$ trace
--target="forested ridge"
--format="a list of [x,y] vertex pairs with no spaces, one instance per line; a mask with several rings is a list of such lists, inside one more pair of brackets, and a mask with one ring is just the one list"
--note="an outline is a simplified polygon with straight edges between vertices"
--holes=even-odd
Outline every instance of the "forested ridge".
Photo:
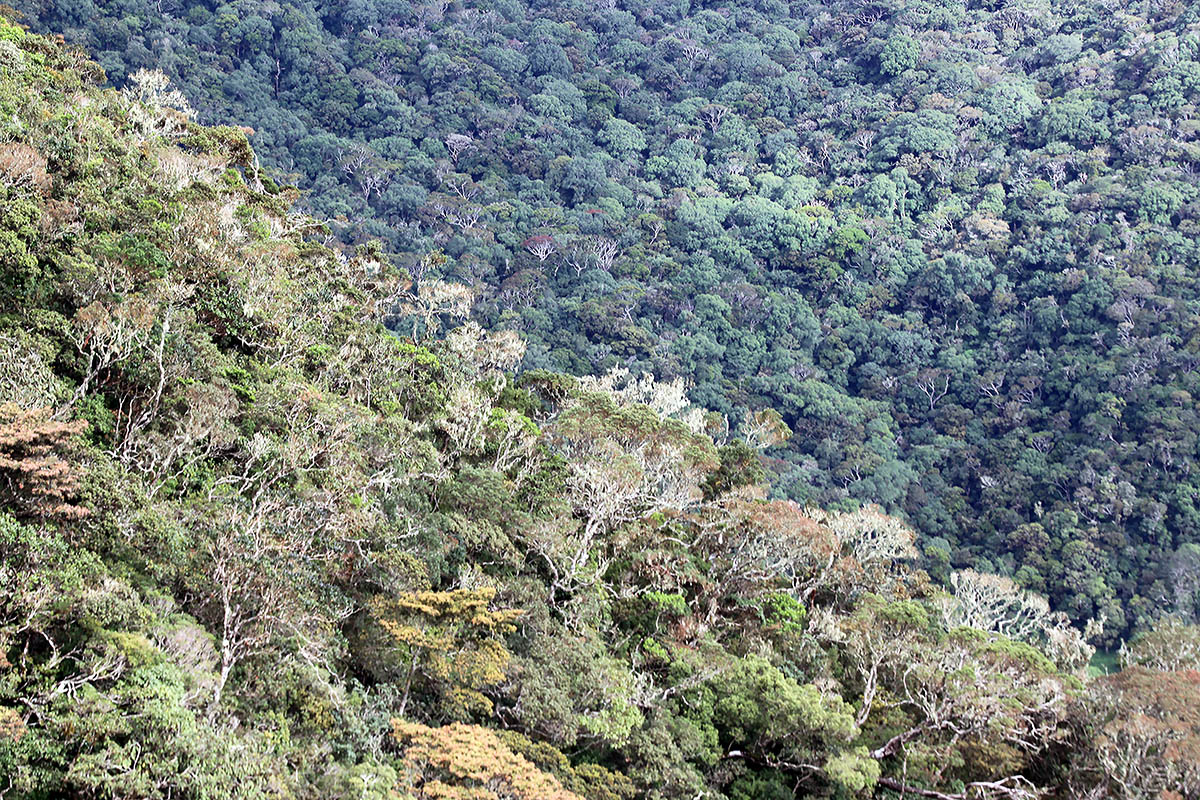
[[687,383],[692,401],[726,416],[738,436],[747,411],[777,410],[796,435],[770,453],[773,495],[843,511],[874,502],[915,526],[930,573],[943,582],[954,568],[1001,573],[1047,596],[1078,623],[1104,615],[1109,646],[1167,608],[1194,615],[1197,553],[1196,276],[1198,21],[1195,5],[1175,2],[759,2],[401,2],[21,2],[26,21],[87,48],[118,87],[137,69],[163,69],[206,121],[250,125],[262,163],[306,190],[301,204],[353,241],[377,238],[419,280],[436,250],[449,257],[429,273],[471,286],[474,314],[490,330],[517,330],[528,345],[522,367],[589,375],[621,368]]
[[[977,800],[1200,798],[1200,629],[1194,623],[1194,550],[1147,534],[1130,553],[1097,518],[1092,556],[1101,604],[1058,598],[1061,611],[1027,588],[1056,555],[1051,521],[1089,508],[1081,496],[1035,507],[1020,570],[992,550],[986,563],[954,555],[948,532],[922,533],[919,509],[825,494],[819,475],[788,483],[789,462],[838,439],[807,417],[696,375],[609,353],[560,373],[537,317],[563,300],[555,280],[602,306],[629,284],[703,300],[680,276],[706,258],[679,242],[702,228],[688,214],[726,202],[709,177],[664,193],[679,204],[627,241],[611,193],[567,204],[561,222],[518,233],[508,269],[542,271],[541,295],[507,307],[471,253],[521,226],[495,223],[493,233],[431,228],[410,242],[370,239],[366,210],[345,229],[297,210],[326,201],[283,185],[239,127],[199,125],[190,98],[153,69],[108,75],[85,53],[0,15],[0,796],[20,798],[391,798],[397,800],[770,800],[799,797]],[[812,300],[813,381],[839,403],[865,402],[831,383],[819,352],[836,334],[821,327],[874,243],[861,214],[859,249],[804,255],[799,243],[749,257],[765,286],[782,271],[798,275],[792,301]],[[1129,624],[1103,574],[1143,558],[1160,589],[1106,676],[1089,669],[1094,646]],[[1184,382],[1183,302],[1148,293],[1120,331],[1124,348],[1140,347],[1152,316],[1165,346],[1160,367]],[[845,237],[855,190],[793,207],[751,190],[740,200],[829,220],[809,231]],[[1170,219],[1131,227],[1125,258],[1187,224],[1183,200]],[[897,401],[872,398],[860,407],[863,430],[904,421]],[[924,230],[916,186],[897,191],[898,229]],[[447,170],[463,191],[461,209],[503,182]],[[756,240],[728,214],[709,233],[744,248]],[[662,341],[701,341],[681,312]],[[1168,380],[1156,373],[1145,392],[1122,391],[1125,414]],[[1161,262],[1176,278],[1157,291],[1185,291],[1187,262]],[[954,393],[933,385],[929,405],[934,424]],[[1106,440],[1116,454],[1131,429],[1111,425]],[[609,228],[572,230],[572,209]],[[476,137],[456,157],[487,159]],[[677,270],[656,275],[650,265],[677,258]],[[577,269],[570,243],[593,249]],[[621,316],[636,329],[648,316],[633,309]],[[519,219],[516,193],[498,202]],[[1038,404],[1004,410],[1023,420]],[[603,269],[604,241],[619,248]],[[440,130],[421,146],[447,146]]]

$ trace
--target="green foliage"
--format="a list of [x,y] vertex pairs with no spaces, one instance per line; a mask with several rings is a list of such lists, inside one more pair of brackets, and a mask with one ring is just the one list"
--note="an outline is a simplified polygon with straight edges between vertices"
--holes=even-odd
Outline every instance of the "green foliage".
[[799,633],[803,630],[807,614],[803,605],[788,593],[775,593],[767,596],[763,599],[762,610],[764,620],[768,625],[777,626],[784,634],[794,634]]
[[[0,439],[0,789],[22,797],[581,797],[598,800],[870,796],[903,790],[967,797],[999,782],[1059,798],[1117,789],[1116,743],[1155,734],[1162,790],[1192,779],[1192,681],[1182,672],[1195,630],[1164,625],[1131,643],[1119,682],[1084,684],[1056,667],[1075,639],[1031,634],[932,587],[915,557],[941,576],[984,565],[1042,589],[1078,619],[1107,614],[1112,636],[1165,609],[1194,615],[1197,593],[1192,338],[1194,206],[1191,43],[1182,17],[1145,19],[1164,41],[1114,37],[1103,16],[1039,10],[1017,31],[986,8],[882,8],[859,15],[805,4],[624,10],[590,6],[224,5],[133,4],[121,9],[46,5],[36,23],[60,25],[105,64],[119,92],[80,54],[4,21],[0,36],[0,384],[7,401]],[[162,78],[134,70],[154,63],[171,73],[204,118],[250,123],[256,130],[202,127]],[[290,172],[324,224],[291,210]],[[915,543],[908,525],[860,502],[875,498],[933,537]],[[629,383],[554,372],[600,373],[628,364]],[[493,330],[467,323],[437,335],[470,309]]]
[[705,480],[704,489],[706,498],[711,499],[736,489],[761,483],[766,474],[760,462],[759,455],[756,451],[739,438],[718,449],[719,466]]
[[879,56],[879,67],[881,74],[887,77],[898,76],[917,65],[920,51],[920,44],[910,36],[900,34],[889,37]]

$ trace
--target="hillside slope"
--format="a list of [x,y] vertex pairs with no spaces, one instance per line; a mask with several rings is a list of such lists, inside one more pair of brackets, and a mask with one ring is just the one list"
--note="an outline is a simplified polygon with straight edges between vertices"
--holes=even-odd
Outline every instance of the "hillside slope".
[[[79,52],[0,21],[0,795],[23,798],[356,798],[524,800],[943,796],[973,798],[1198,796],[1196,628],[1165,626],[1122,655],[1129,670],[1095,681],[1083,674],[1091,650],[1061,616],[1007,579],[962,570],[944,592],[913,566],[919,541],[905,525],[873,508],[830,514],[764,498],[756,451],[738,440],[718,445],[705,433],[719,421],[688,406],[680,383],[510,373],[524,353],[521,338],[463,321],[462,289],[429,279],[416,286],[372,245],[350,252],[326,246],[327,230],[290,208],[294,194],[260,174],[242,129],[200,127],[159,74],[138,74],[126,91],[98,88],[102,73]],[[397,337],[383,325],[400,312],[413,337]]]
[[1194,617],[1194,548],[1198,542],[1196,281],[1198,24],[1196,7],[1182,3],[810,3],[512,2],[196,3],[19,1],[29,21],[88,47],[119,87],[136,68],[163,68],[207,119],[248,123],[265,161],[311,191],[304,202],[350,236],[380,236],[417,274],[424,254],[440,248],[451,257],[442,271],[476,289],[476,312],[489,328],[519,330],[528,343],[524,366],[596,375],[616,366],[689,381],[692,399],[740,424],[747,409],[777,408],[796,435],[775,453],[776,494],[832,508],[873,501],[911,521],[939,580],[955,567],[1000,572],[1043,594],[1079,622],[1104,614],[1112,640],[1167,608]]

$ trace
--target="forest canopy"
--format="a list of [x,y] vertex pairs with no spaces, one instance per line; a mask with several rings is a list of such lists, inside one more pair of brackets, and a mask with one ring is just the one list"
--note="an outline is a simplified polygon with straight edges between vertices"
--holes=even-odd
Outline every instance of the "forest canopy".
[[[893,11],[871,6],[836,16],[799,9],[577,9],[581,20],[610,18],[605,36],[511,3],[477,28],[529,36],[480,47],[456,34],[485,11],[446,4],[326,24],[303,52],[415,19],[438,87],[488,77],[454,59],[481,59],[534,93],[501,96],[539,110],[548,137],[600,129],[629,171],[584,144],[535,179],[486,147],[480,129],[433,130],[426,202],[450,203],[463,221],[493,197],[510,222],[417,223],[412,241],[370,239],[376,209],[339,222],[310,216],[324,195],[287,187],[270,145],[257,150],[235,114],[207,126],[220,107],[154,69],[116,70],[111,47],[88,54],[0,16],[0,795],[24,798],[466,800],[770,800],[796,797],[967,800],[1200,798],[1200,632],[1194,617],[1200,558],[1180,512],[1188,500],[1188,273],[1172,248],[1187,246],[1184,156],[1149,168],[1118,149],[1035,195],[1020,194],[1019,160],[994,161],[973,212],[1006,246],[949,247],[970,224],[941,205],[973,184],[936,175],[986,140],[1050,148],[1046,125],[1075,137],[1118,136],[1112,103],[1070,88],[1053,115],[1054,80],[1076,81],[1087,58],[1099,77],[1141,61],[1097,59],[1093,30],[1187,26],[1186,15],[1104,15],[1021,46],[1018,32],[981,42],[972,24],[1059,19],[1048,12],[934,7]],[[802,69],[840,98],[860,81],[884,93],[920,85],[940,43],[1012,59],[1038,81],[941,83],[946,100],[909,105],[903,93],[859,156],[876,174],[858,185],[836,144],[818,171],[819,143],[796,135],[794,171],[749,158],[770,134],[791,131],[761,88]],[[1075,199],[1096,181],[1122,194],[1140,184],[1168,210],[1112,227],[1076,266],[1056,274],[1044,265],[1086,231]],[[925,365],[913,354],[963,355],[986,335],[989,357],[1064,366],[1087,345],[1096,363],[1055,379],[1078,407],[1005,365],[966,406],[965,360]],[[69,35],[113,31],[131,59],[143,18],[195,22],[184,56],[212,52],[203,5],[183,10],[167,2],[111,20],[81,6]],[[919,268],[885,293],[850,301],[882,240]],[[1168,464],[1130,444],[1172,408]],[[711,171],[717,134],[748,166],[725,190]],[[257,11],[307,25],[318,10],[265,4],[226,14],[230,32]],[[225,55],[259,63],[276,35],[261,24]],[[1015,481],[1033,452],[1078,485]],[[599,49],[637,85],[587,81]],[[656,139],[663,99],[678,91],[680,136]],[[1095,643],[1126,637],[1106,675],[1090,670]],[[868,370],[862,352],[927,336],[940,342],[897,351]],[[339,165],[328,191],[378,197]],[[1071,422],[1092,401],[1090,380],[1110,382],[1092,423]],[[474,273],[486,245],[513,275]],[[337,70],[280,71],[274,79],[324,81]],[[1066,425],[1019,438],[1053,408]],[[948,100],[978,90],[980,118]],[[1119,44],[1131,54],[1158,52],[1143,35]],[[948,464],[976,470],[957,495]],[[1092,237],[1117,214],[1098,199]],[[781,339],[797,358],[772,371]],[[811,55],[817,41],[859,56]],[[1138,87],[1094,79],[1116,98]],[[1151,496],[1164,507],[1153,525],[1142,515]],[[641,181],[652,204],[618,192]],[[982,98],[1012,115],[997,128]],[[972,467],[968,448],[1000,448]],[[733,347],[749,330],[762,345]]]
[[522,368],[602,375],[615,367],[686,382],[692,402],[725,415],[736,437],[747,412],[775,408],[795,435],[770,452],[773,495],[842,511],[876,502],[923,533],[923,553],[939,581],[960,568],[1000,573],[1048,597],[1078,623],[1104,615],[1110,645],[1164,608],[1194,618],[1197,601],[1187,548],[1200,541],[1196,475],[1196,185],[1200,20],[1187,3],[887,2],[717,4],[648,0],[537,3],[362,0],[347,3],[19,0],[26,22],[86,47],[120,88],[140,69],[162,69],[206,122],[247,125],[263,167],[304,189],[302,204],[349,242],[378,238],[417,281],[428,274],[470,286],[472,312],[488,329],[518,331],[527,345]]

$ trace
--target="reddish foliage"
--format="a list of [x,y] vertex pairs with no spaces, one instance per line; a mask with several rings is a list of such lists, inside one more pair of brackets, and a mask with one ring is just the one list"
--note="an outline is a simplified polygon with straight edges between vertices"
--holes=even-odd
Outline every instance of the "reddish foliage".
[[26,728],[21,717],[14,709],[4,708],[0,708],[0,740],[8,739],[13,742],[19,742],[26,731]]
[[0,146],[0,182],[10,185],[27,185],[35,189],[44,196],[48,195],[52,182],[47,172],[47,159],[34,148],[24,143],[16,142]]
[[87,514],[86,509],[67,502],[77,493],[77,478],[70,466],[59,454],[71,438],[87,428],[85,421],[59,422],[51,418],[49,409],[23,410],[12,404],[0,405],[0,504],[14,509],[19,517],[55,517],[65,519],[79,519]]
[[1096,754],[1100,765],[1110,782],[1123,788],[1126,793],[1141,796],[1166,795],[1171,790],[1180,791],[1186,798],[1200,794],[1200,671],[1192,670],[1169,672],[1134,667],[1096,681],[1091,688],[1092,716],[1098,727],[1095,739]]

